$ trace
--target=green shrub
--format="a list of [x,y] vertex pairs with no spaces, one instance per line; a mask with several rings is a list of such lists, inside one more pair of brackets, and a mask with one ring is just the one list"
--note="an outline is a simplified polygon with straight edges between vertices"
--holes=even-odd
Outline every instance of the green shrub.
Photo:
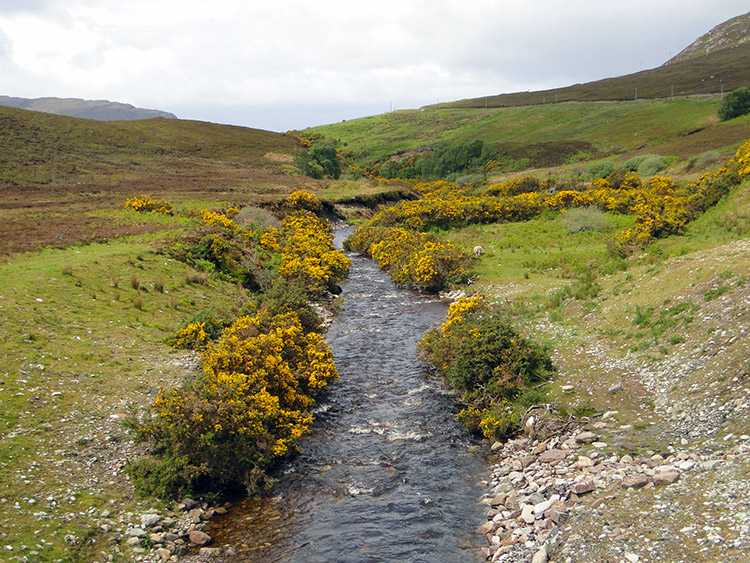
[[717,151],[708,151],[703,153],[696,158],[694,162],[694,166],[699,168],[711,163],[716,162],[720,157],[720,153]]
[[624,171],[637,172],[641,163],[650,155],[638,155],[628,160],[621,166]]
[[294,162],[302,174],[319,180],[325,176],[329,176],[335,179],[339,179],[341,172],[341,168],[339,158],[335,147],[331,142],[324,140],[316,140],[309,149],[303,150],[295,154],[294,158]]
[[148,456],[126,464],[125,471],[130,477],[137,492],[143,496],[151,496],[159,498],[176,498],[180,495],[189,493],[189,485],[197,475],[197,469],[190,465],[186,457],[164,459]]
[[456,144],[443,143],[437,144],[431,154],[424,154],[417,159],[414,165],[417,175],[422,178],[431,179],[447,178],[449,175],[477,171],[482,168],[485,164],[497,156],[497,151],[490,145],[485,143],[481,140],[467,141]]
[[604,178],[611,174],[615,169],[615,165],[610,161],[601,161],[603,162],[592,163],[588,168],[588,172],[592,177],[593,179]]
[[510,323],[509,313],[498,304],[486,302],[480,295],[469,298],[463,298],[451,305],[447,319],[441,328],[428,331],[418,345],[420,356],[435,368],[453,388],[459,391],[466,406],[456,417],[468,429],[492,440],[501,440],[509,437],[519,429],[519,409],[545,398],[544,393],[535,387],[550,378],[555,369],[547,352],[542,346],[521,336]]
[[667,160],[663,157],[656,155],[651,155],[642,161],[638,167],[638,173],[642,176],[653,176],[667,168]]
[[607,221],[606,213],[593,206],[579,208],[572,208],[564,211],[561,215],[561,219],[563,224],[569,232],[574,233],[586,231],[602,231],[606,227]]
[[235,223],[242,227],[257,226],[264,230],[268,228],[279,228],[281,224],[280,220],[270,211],[263,208],[252,206],[248,206],[242,208],[234,218]]
[[725,285],[720,286],[720,287],[707,291],[704,295],[705,301],[710,301],[716,299],[721,296],[730,291],[731,291],[731,286]]
[[484,179],[484,175],[477,173],[471,173],[456,177],[456,182],[460,184],[464,184],[477,185],[481,183]]
[[521,336],[507,319],[507,315],[498,304],[481,303],[474,310],[456,315],[449,315],[449,320],[442,328],[429,331],[418,347],[423,358],[441,371],[452,387],[460,391],[465,399],[475,406],[485,408],[504,399],[514,399],[525,389],[549,378],[554,370],[550,357],[542,346]]
[[718,115],[721,121],[725,121],[750,113],[750,88],[744,87],[732,91],[725,96],[718,110]]

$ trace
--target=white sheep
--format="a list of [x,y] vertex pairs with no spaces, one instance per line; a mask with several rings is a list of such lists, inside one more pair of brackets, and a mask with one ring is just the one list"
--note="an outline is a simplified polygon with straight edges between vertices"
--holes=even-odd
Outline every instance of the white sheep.
[[476,257],[480,257],[482,255],[483,251],[483,247],[481,246],[475,246],[473,250],[474,254]]

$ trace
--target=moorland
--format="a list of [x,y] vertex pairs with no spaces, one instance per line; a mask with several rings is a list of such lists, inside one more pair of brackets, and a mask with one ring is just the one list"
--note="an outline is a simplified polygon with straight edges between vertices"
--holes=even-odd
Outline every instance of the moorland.
[[[518,333],[545,346],[556,371],[532,399],[549,407],[549,417],[598,432],[601,454],[584,453],[602,473],[601,461],[676,456],[698,464],[718,459],[718,470],[685,471],[674,489],[645,488],[637,499],[607,482],[576,511],[555,550],[574,561],[595,537],[599,551],[584,555],[594,561],[629,551],[664,560],[740,561],[748,548],[749,497],[737,492],[750,464],[747,325],[750,215],[750,188],[744,172],[750,117],[719,121],[722,91],[664,90],[664,84],[698,84],[706,68],[696,62],[671,64],[640,79],[665,80],[654,94],[641,85],[638,99],[612,94],[612,82],[552,93],[531,93],[389,113],[286,134],[207,123],[166,119],[126,122],[99,122],[0,107],[0,399],[0,483],[0,537],[7,560],[126,560],[155,547],[146,539],[128,543],[127,534],[149,510],[169,511],[174,501],[136,492],[138,474],[129,469],[149,452],[122,423],[142,415],[164,389],[179,388],[200,373],[200,351],[170,346],[170,337],[202,319],[232,320],[252,312],[284,271],[283,241],[294,239],[281,223],[289,197],[305,189],[317,214],[368,225],[424,232],[434,248],[449,248],[467,270],[439,279],[403,274],[397,281],[429,291],[458,290],[499,300]],[[299,163],[317,141],[333,144],[341,164],[340,178],[302,176]],[[221,264],[194,249],[208,236],[240,253]],[[144,211],[126,202],[144,194],[170,205],[170,213]],[[721,68],[747,69],[744,50],[740,46],[722,55]],[[745,82],[728,74],[721,79],[727,89]],[[608,208],[602,190],[622,199]],[[266,302],[300,302],[277,293]],[[507,427],[475,421],[474,429]],[[510,430],[521,431],[525,420],[517,419]],[[389,264],[397,262],[380,247]]]

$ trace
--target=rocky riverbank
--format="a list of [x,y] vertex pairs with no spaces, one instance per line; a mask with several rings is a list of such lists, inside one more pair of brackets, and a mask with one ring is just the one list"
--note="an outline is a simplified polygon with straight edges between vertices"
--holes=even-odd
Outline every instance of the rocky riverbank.
[[[747,562],[750,558],[750,415],[747,397],[750,392],[747,306],[750,294],[745,278],[734,273],[748,271],[748,242],[739,241],[668,262],[659,273],[602,280],[602,292],[586,313],[570,302],[571,323],[556,323],[538,319],[530,329],[547,337],[552,344],[554,360],[560,369],[551,397],[558,404],[593,406],[602,414],[592,417],[579,416],[576,427],[538,428],[539,420],[527,426],[525,438],[493,446],[499,457],[491,473],[490,493],[481,501],[488,506],[487,521],[478,530],[487,536],[486,560],[507,562],[614,563],[652,562]],[[692,316],[674,324],[658,342],[655,333],[668,316],[689,308]],[[654,312],[650,326],[636,315],[641,311]],[[612,299],[615,289],[629,291],[629,299]],[[648,337],[637,331],[644,328],[651,329],[652,346],[645,346]]]
[[[222,549],[212,545],[212,538],[202,530],[210,518],[219,514],[226,514],[227,510],[225,506],[211,507],[204,503],[200,505],[190,498],[186,498],[169,510],[160,512],[152,508],[140,514],[132,512],[112,514],[108,511],[88,515],[98,523],[100,529],[112,538],[111,550],[105,560],[112,561],[124,559],[146,563],[164,563],[181,560],[190,552],[197,553],[202,557],[214,557],[227,553],[226,549]],[[26,558],[20,557],[17,561],[34,561],[35,554],[32,550]],[[74,537],[69,541],[76,541]]]
[[[483,551],[487,560],[512,563],[579,562],[694,561],[698,560],[741,561],[750,554],[750,498],[745,494],[745,483],[733,483],[733,469],[750,461],[750,436],[728,436],[726,450],[709,454],[685,449],[662,453],[650,451],[640,455],[621,454],[622,446],[616,446],[612,438],[619,428],[612,422],[600,421],[593,424],[595,431],[578,429],[568,434],[542,441],[525,438],[494,446],[501,459],[493,468],[490,492],[482,501],[488,507],[487,522],[477,530],[487,537],[488,545]],[[710,499],[702,505],[720,509],[721,515],[698,514],[693,509],[686,513],[675,498],[688,505],[690,500]],[[697,553],[706,555],[696,560]]]

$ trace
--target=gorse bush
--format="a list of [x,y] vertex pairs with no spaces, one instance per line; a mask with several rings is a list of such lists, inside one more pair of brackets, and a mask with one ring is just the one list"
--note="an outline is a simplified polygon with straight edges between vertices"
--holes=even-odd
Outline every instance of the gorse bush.
[[284,217],[278,241],[281,254],[280,276],[288,281],[301,280],[307,285],[310,294],[319,295],[328,290],[335,291],[336,284],[343,279],[349,268],[351,262],[341,252],[335,249],[333,242],[333,236],[327,222],[308,211],[302,210]]
[[470,268],[477,258],[457,248],[452,243],[439,240],[436,236],[415,231],[407,228],[391,227],[361,228],[345,242],[345,248],[371,256],[381,269],[388,273],[398,285],[411,287],[428,292],[437,292],[452,284],[465,283],[470,273]]
[[307,209],[315,206],[317,200],[309,194],[295,193],[285,202],[287,214],[279,229],[270,228],[260,234],[240,227],[229,217],[238,215],[237,207],[224,212],[203,210],[198,218],[204,224],[168,249],[173,256],[190,263],[210,265],[217,273],[246,281],[248,275],[263,282],[252,289],[264,289],[244,309],[245,314],[228,324],[205,312],[193,317],[169,341],[173,347],[198,350],[202,355],[203,375],[181,387],[162,390],[145,420],[128,422],[139,438],[153,445],[153,454],[131,464],[127,467],[137,488],[146,495],[175,496],[185,491],[243,485],[251,492],[269,483],[266,471],[282,457],[296,450],[295,440],[310,428],[315,397],[337,376],[332,354],[319,332],[320,320],[308,303],[341,280],[348,270],[349,260],[333,248],[330,225]]
[[421,357],[435,368],[453,388],[459,391],[467,408],[459,414],[459,420],[468,427],[492,439],[500,439],[517,430],[518,417],[514,404],[525,392],[550,378],[555,369],[548,354],[542,346],[521,336],[511,324],[508,316],[499,305],[489,302],[480,295],[467,298],[462,298],[450,306],[447,319],[441,328],[428,331],[418,345]]
[[151,212],[159,213],[167,215],[173,215],[173,210],[172,205],[168,202],[155,200],[147,195],[142,195],[139,197],[128,198],[125,204],[125,208],[130,208],[135,211],[144,213]]
[[262,286],[267,276],[264,271],[268,256],[264,255],[258,244],[258,240],[239,228],[228,227],[221,222],[217,222],[209,226],[204,226],[187,232],[177,238],[177,240],[162,250],[171,257],[195,267],[197,270],[209,273],[214,272],[223,280],[238,282],[248,289],[257,290]]
[[[153,406],[156,415],[137,427],[140,437],[159,445],[159,461],[149,458],[145,465],[136,462],[133,474],[139,477],[142,489],[152,493],[149,476],[153,474],[158,480],[158,486],[174,494],[192,487],[221,487],[243,483],[251,490],[264,484],[266,471],[276,459],[293,449],[294,440],[307,431],[312,420],[309,409],[314,403],[314,395],[337,377],[331,353],[319,333],[306,333],[294,314],[274,315],[262,311],[254,317],[241,317],[225,330],[218,342],[209,345],[203,355],[203,375],[191,386],[161,391]],[[163,468],[172,468],[173,482],[167,486]]]
[[[406,201],[381,209],[351,237],[347,248],[370,255],[380,240],[396,236],[389,230],[398,229],[414,232],[410,237],[396,230],[398,240],[412,248],[416,235],[425,231],[463,227],[467,225],[529,220],[545,212],[594,207],[602,211],[635,215],[636,225],[615,235],[609,244],[610,252],[617,257],[625,257],[649,245],[657,238],[681,232],[688,223],[717,202],[750,173],[750,141],[740,148],[727,165],[714,172],[705,174],[696,182],[679,186],[668,177],[656,176],[644,181],[639,173],[616,169],[605,178],[598,178],[586,189],[558,189],[553,180],[535,181],[527,178],[490,186],[484,195],[475,195],[457,184],[444,181],[415,183],[414,189],[420,196],[418,200]],[[386,268],[392,263],[401,263],[407,249],[396,251],[390,242],[383,246],[390,251],[384,262]],[[666,161],[656,156],[660,165]],[[638,167],[650,162],[646,158]]]
[[206,311],[202,311],[184,323],[173,336],[166,339],[166,342],[175,349],[203,350],[211,340],[216,340],[221,334],[226,325],[223,321],[216,319],[214,315]]

